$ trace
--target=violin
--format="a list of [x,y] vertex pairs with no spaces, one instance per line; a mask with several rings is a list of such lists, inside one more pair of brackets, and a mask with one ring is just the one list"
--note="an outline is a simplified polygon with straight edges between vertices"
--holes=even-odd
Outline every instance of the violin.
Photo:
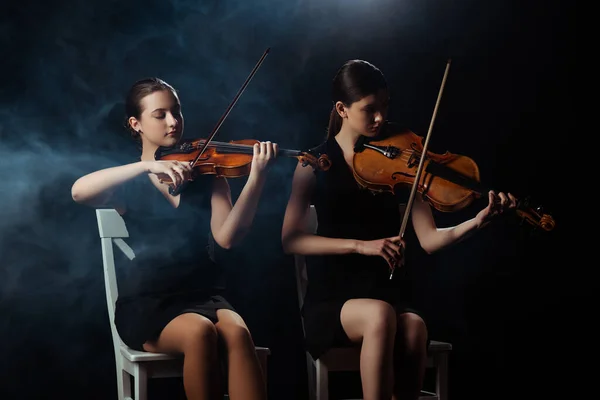
[[[213,174],[220,177],[241,177],[249,174],[253,157],[253,145],[260,141],[248,139],[226,142],[220,142],[212,140],[225,120],[270,51],[268,47],[262,55],[207,138],[183,141],[175,147],[169,148],[159,147],[155,153],[155,160],[176,160],[182,162],[189,162],[193,172],[188,179],[176,186],[168,176],[161,177],[161,182],[169,186],[169,194],[176,197],[194,177],[204,174]],[[315,156],[307,152],[295,150],[281,149],[277,153],[285,156],[294,157],[301,161],[303,166],[311,165],[314,169],[327,170],[332,165],[326,155]]]
[[[212,141],[207,144],[206,139],[186,140],[174,147],[167,148],[159,147],[155,153],[155,160],[174,160],[191,163],[192,171],[191,179],[201,174],[213,174],[219,177],[233,178],[246,176],[250,173],[253,156],[253,145],[260,141],[252,139],[246,139],[226,142]],[[332,164],[326,154],[316,156],[306,151],[283,149],[278,149],[278,155],[297,158],[305,168],[309,165],[316,170],[327,171]],[[162,182],[172,183],[168,177]]]
[[[415,196],[419,192],[436,210],[448,212],[460,210],[468,206],[477,198],[488,191],[481,186],[479,169],[476,163],[469,157],[448,152],[437,154],[428,150],[432,131],[451,63],[450,58],[447,62],[427,134],[424,138],[408,130],[394,132],[379,140],[372,140],[361,136],[354,147],[353,165],[354,177],[359,185],[373,192],[387,191],[397,194],[399,189],[411,187],[399,233],[400,238],[404,237]],[[523,201],[518,201],[516,212],[523,220],[546,231],[554,230],[555,222],[550,215],[543,213],[541,207],[534,209],[531,205],[528,197]],[[391,267],[389,279],[393,278],[395,267]]]
[[[424,159],[423,170],[415,190],[437,210],[444,212],[452,212],[462,210],[490,190],[481,184],[479,167],[472,158],[463,155],[447,152],[440,154],[427,151],[426,156],[422,158],[424,146],[423,142],[424,138],[409,130],[391,128],[383,139],[372,140],[363,136],[355,144],[353,163],[354,178],[360,186],[375,192],[387,191],[395,193],[400,189],[409,187],[416,183],[417,169],[422,159]],[[531,199],[527,197],[517,203],[516,212],[523,220],[546,231],[554,230],[555,222],[551,216],[542,212],[542,207],[534,208],[531,204]]]

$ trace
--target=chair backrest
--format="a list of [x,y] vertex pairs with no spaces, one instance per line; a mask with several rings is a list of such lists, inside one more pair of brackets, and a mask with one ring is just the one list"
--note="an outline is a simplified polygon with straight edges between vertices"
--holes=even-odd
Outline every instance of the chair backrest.
[[122,341],[116,329],[114,321],[115,309],[115,305],[118,295],[118,286],[116,278],[115,261],[113,243],[131,260],[135,257],[133,250],[127,245],[123,239],[130,237],[125,222],[119,213],[113,209],[97,209],[96,212],[99,234],[101,241],[106,297],[109,317],[114,346],[117,355]]
[[[308,283],[308,277],[306,267],[305,256],[296,254],[294,257],[295,259],[295,267],[297,290],[299,305],[300,309],[302,308]],[[317,215],[314,205],[311,205],[305,222],[306,231],[310,233],[316,233],[318,224]],[[303,330],[304,328],[304,324],[302,320]]]

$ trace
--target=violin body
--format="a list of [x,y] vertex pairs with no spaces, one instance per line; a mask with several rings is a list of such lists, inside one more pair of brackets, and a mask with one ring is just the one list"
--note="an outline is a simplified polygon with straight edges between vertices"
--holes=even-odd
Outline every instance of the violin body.
[[[393,134],[381,140],[369,141],[363,151],[355,153],[353,161],[354,177],[360,185],[373,191],[386,191],[394,193],[400,189],[412,187],[415,181],[423,148],[423,137],[417,135],[408,129]],[[474,200],[482,195],[476,188],[480,181],[480,173],[477,164],[469,157],[448,152],[439,155],[428,150],[418,185],[417,190],[435,209],[445,212],[457,211],[470,205]],[[471,183],[470,188],[463,185],[467,181]]]
[[[173,148],[165,149],[159,149],[155,155],[155,159],[160,160],[174,160],[182,162],[192,162],[199,155],[193,169],[194,175],[212,174],[221,177],[235,178],[249,175],[254,152],[229,152],[225,149],[219,149],[215,146],[210,146],[200,155],[203,148],[203,141],[199,139],[191,141],[185,141]],[[242,140],[227,142],[230,144],[247,145],[252,151],[252,146],[260,141],[251,139]]]
[[[382,138],[371,138],[361,137],[355,146],[355,153],[353,159],[353,175],[359,185],[373,192],[390,192],[395,194],[405,189],[412,188],[415,182],[424,147],[422,137],[409,130],[397,130],[384,134]],[[458,211],[470,205],[475,200],[486,194],[489,190],[481,185],[479,168],[475,161],[467,156],[448,152],[438,154],[427,150],[416,191],[437,210],[444,212]],[[550,215],[542,213],[541,207],[535,208],[531,207],[529,197],[518,203],[516,213],[524,221],[548,231],[554,229],[555,223]]]
[[[254,139],[245,139],[226,142],[210,141],[207,146],[205,139],[186,140],[171,148],[159,148],[155,153],[155,160],[173,160],[192,163],[193,169],[192,177],[204,174],[211,174],[221,177],[234,178],[246,176],[250,174],[254,151],[253,146],[261,142]],[[277,155],[297,158],[305,166],[309,165],[315,169],[328,170],[331,164],[326,154],[320,154],[316,156],[310,153],[297,150],[279,149]]]

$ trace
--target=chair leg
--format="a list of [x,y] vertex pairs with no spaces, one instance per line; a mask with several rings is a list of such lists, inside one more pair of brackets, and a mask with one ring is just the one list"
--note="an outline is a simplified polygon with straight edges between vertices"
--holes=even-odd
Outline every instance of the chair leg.
[[119,363],[117,373],[118,397],[119,400],[125,400],[132,399],[131,384],[130,375],[123,368],[122,364]]
[[266,387],[268,387],[268,354],[264,353],[258,353],[257,355],[259,359],[259,363],[262,371],[264,382]]
[[316,400],[317,398],[316,381],[315,377],[316,373],[315,363],[308,351],[306,354],[307,372],[308,392],[308,396],[309,400]]
[[317,400],[328,400],[329,396],[328,377],[328,370],[327,366],[318,360],[316,362],[316,386]]
[[134,385],[135,395],[135,400],[147,400],[147,372],[145,368],[138,363],[135,367]]
[[437,355],[438,359],[437,362],[436,385],[436,392],[438,396],[439,400],[448,400],[448,358],[446,353],[442,353]]

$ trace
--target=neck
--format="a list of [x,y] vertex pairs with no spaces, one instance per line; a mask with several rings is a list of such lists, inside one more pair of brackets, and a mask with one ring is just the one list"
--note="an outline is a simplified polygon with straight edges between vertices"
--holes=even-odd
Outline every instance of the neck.
[[154,161],[155,159],[155,153],[159,146],[152,144],[146,142],[142,144],[142,153],[140,159],[143,161]]
[[335,137],[335,138],[342,149],[346,154],[347,152],[354,153],[354,146],[356,142],[361,135],[361,134],[343,125],[339,132]]

